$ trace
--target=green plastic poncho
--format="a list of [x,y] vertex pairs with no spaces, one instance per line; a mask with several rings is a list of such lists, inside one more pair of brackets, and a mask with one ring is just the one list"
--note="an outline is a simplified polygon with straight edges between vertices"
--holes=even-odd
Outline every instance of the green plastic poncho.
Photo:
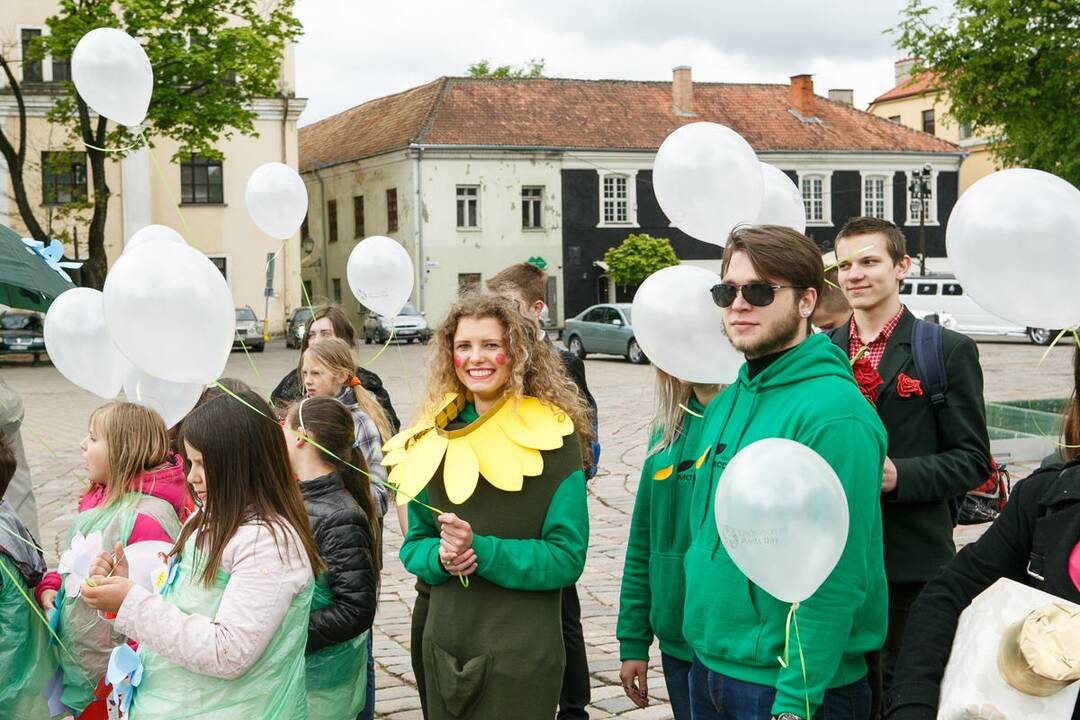
[[[367,688],[367,658],[371,631],[367,630],[354,638],[322,649],[306,656],[307,711],[309,720],[351,720],[359,715],[365,703]],[[316,582],[310,609],[317,610],[330,606],[334,601],[324,573]]]
[[[190,720],[196,718],[211,720],[303,720],[307,717],[305,697],[305,653],[308,620],[314,581],[292,599],[288,611],[268,645],[254,665],[240,677],[231,680],[204,675],[185,668],[155,653],[144,645],[139,648],[144,670],[141,683],[134,695],[129,715],[129,720]],[[168,582],[161,593],[164,599],[185,613],[215,617],[231,575],[218,567],[214,582],[208,587],[203,585],[200,576],[206,560],[200,561],[194,539],[189,539],[183,550],[176,577]]]
[[26,583],[17,567],[4,554],[0,556],[0,620],[0,720],[47,720],[50,716],[43,692],[46,684],[55,671],[56,662],[53,650],[48,644],[49,632],[30,604],[34,602],[31,588]]
[[[59,658],[64,677],[61,700],[67,707],[80,712],[94,700],[93,692],[107,669],[110,654],[115,647],[126,642],[126,637],[113,631],[112,623],[101,618],[97,611],[87,606],[80,597],[72,597],[65,595],[59,605],[60,619],[58,635],[74,656],[62,652]],[[168,536],[176,539],[182,526],[172,505],[163,499],[133,492],[117,504],[92,508],[79,513],[74,517],[68,534],[67,548],[76,532],[86,536],[99,530],[103,536],[102,550],[110,553],[118,540],[126,546],[138,515],[143,514],[156,520]]]

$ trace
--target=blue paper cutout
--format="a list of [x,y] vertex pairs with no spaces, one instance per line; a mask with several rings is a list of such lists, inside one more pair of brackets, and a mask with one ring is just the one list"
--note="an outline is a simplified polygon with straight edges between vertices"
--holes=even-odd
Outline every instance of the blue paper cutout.
[[65,268],[72,269],[79,269],[83,263],[79,262],[62,261],[64,250],[62,243],[51,239],[47,247],[42,242],[28,238],[22,238],[29,252],[38,256],[52,269],[62,276],[66,281],[71,282],[71,278],[64,270]]
[[127,714],[135,689],[140,685],[143,672],[143,664],[137,653],[128,644],[122,644],[114,648],[110,655],[108,666],[105,675],[106,682],[112,687],[109,697],[109,702],[119,708],[122,713]]

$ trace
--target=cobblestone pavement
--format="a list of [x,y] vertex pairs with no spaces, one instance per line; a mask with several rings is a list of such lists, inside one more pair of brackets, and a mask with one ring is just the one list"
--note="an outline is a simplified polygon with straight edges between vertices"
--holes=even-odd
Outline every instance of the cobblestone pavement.
[[[600,357],[586,362],[590,385],[599,405],[599,422],[603,451],[600,475],[589,484],[591,539],[587,567],[578,585],[593,688],[590,717],[671,718],[655,646],[650,681],[651,707],[637,710],[623,694],[618,678],[619,659],[615,625],[624,551],[652,402],[652,369],[631,365],[620,359]],[[5,359],[0,365],[3,378],[22,395],[26,408],[24,439],[34,477],[44,545],[55,557],[80,491],[78,442],[84,436],[89,412],[102,401],[68,383],[50,366],[32,367],[18,359]],[[421,717],[409,655],[409,621],[414,594],[412,577],[405,572],[396,555],[402,539],[392,512],[387,518],[385,568],[374,636],[377,667],[377,717],[393,720],[411,720]],[[980,342],[988,401],[1065,397],[1071,388],[1071,348],[1055,348],[1040,366],[1043,349],[1018,341]],[[415,345],[392,347],[372,366],[383,378],[402,417],[408,419],[422,391],[425,349]],[[233,353],[226,374],[270,388],[296,363],[296,353],[275,342],[262,354],[252,355],[260,380],[241,352]],[[982,529],[976,526],[957,535],[959,545],[976,537]],[[363,347],[360,359],[374,355],[374,347]],[[1024,476],[1018,468],[1013,477]]]

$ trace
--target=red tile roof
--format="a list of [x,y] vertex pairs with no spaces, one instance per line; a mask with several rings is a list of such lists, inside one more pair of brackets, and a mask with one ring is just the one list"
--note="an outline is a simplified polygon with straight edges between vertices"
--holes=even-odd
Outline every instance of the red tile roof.
[[694,118],[673,113],[671,83],[603,80],[443,78],[398,94],[373,100],[299,130],[301,170],[364,158],[418,144],[560,149],[655,150],[669,133],[686,123],[702,120],[718,122],[738,131],[757,151],[822,151],[960,153],[956,145],[816,95],[816,122],[804,122],[792,113],[788,84],[694,83]]
[[936,92],[938,77],[935,73],[926,72],[916,75],[879,96],[872,101],[872,105],[882,102],[917,95]]

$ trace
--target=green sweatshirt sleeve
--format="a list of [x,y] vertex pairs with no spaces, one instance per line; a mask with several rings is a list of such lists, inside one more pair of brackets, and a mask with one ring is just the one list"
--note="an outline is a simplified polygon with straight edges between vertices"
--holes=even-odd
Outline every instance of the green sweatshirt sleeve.
[[552,496],[539,539],[505,539],[492,536],[474,535],[472,546],[477,556],[477,575],[499,586],[514,590],[545,591],[560,589],[574,584],[584,569],[589,533],[588,516],[584,475],[579,469],[564,479]]
[[[407,571],[413,574],[426,583],[433,586],[441,584],[451,577],[442,566],[439,559],[440,531],[435,521],[432,511],[417,502],[410,502],[408,506],[408,529],[399,552],[399,557]],[[425,488],[415,498],[423,503],[427,503],[428,496]]]
[[616,635],[620,645],[620,660],[647,660],[654,635],[649,619],[652,601],[651,594],[649,566],[650,548],[650,517],[653,479],[655,460],[659,453],[655,453],[646,458],[642,468],[633,510],[624,564],[620,595]]
[[[779,671],[772,711],[775,716],[788,711],[800,717],[806,716],[806,693],[809,697],[811,717],[822,703],[827,686],[840,667],[846,645],[854,632],[879,632],[883,640],[885,628],[884,565],[881,548],[880,467],[884,459],[884,439],[882,430],[857,417],[846,417],[833,420],[796,439],[822,456],[835,471],[846,493],[849,513],[849,534],[843,553],[834,570],[812,596],[800,604],[796,614],[806,670],[806,688],[803,681],[794,627],[791,632],[788,668]],[[881,628],[855,628],[856,618],[874,593],[881,593]]]

